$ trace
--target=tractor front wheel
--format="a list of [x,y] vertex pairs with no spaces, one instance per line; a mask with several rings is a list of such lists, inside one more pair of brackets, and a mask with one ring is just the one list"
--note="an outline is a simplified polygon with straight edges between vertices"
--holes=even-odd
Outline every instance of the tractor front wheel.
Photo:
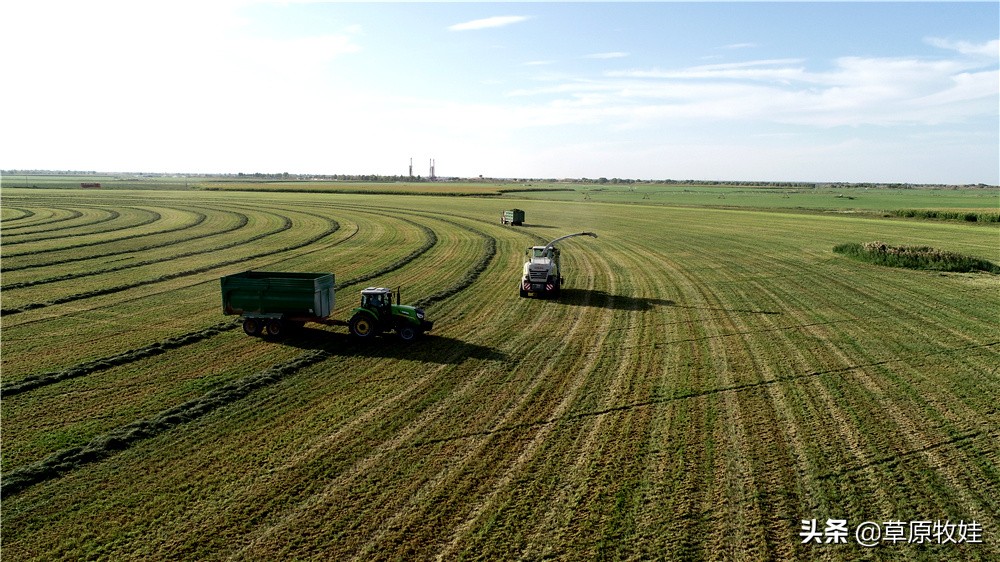
[[374,336],[377,331],[376,322],[374,318],[369,314],[359,312],[352,317],[349,323],[350,332],[355,336],[361,338],[368,339]]
[[406,325],[408,326],[400,326],[397,330],[397,334],[399,338],[403,341],[407,342],[412,341],[418,337],[419,333],[414,327]]

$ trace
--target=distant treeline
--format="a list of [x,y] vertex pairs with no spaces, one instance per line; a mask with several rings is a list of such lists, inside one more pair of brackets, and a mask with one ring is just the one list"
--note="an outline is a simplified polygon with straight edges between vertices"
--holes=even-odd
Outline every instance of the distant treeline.
[[951,211],[924,209],[898,209],[890,212],[891,215],[908,218],[915,218],[935,220],[953,220],[969,222],[996,223],[1000,223],[1000,213],[968,211]]
[[690,179],[680,180],[669,179],[651,180],[620,178],[494,178],[481,176],[475,177],[445,177],[431,178],[419,176],[368,174],[301,174],[285,172],[276,173],[270,172],[198,174],[190,173],[105,172],[70,170],[12,170],[0,170],[2,175],[36,175],[105,176],[125,175],[151,178],[161,177],[211,178],[217,181],[233,180],[240,181],[306,181],[315,180],[381,183],[418,182],[445,182],[454,181],[466,183],[524,183],[529,182],[598,185],[608,184],[613,185],[678,185],[792,188],[871,188],[888,189],[967,188],[998,188],[995,186],[981,183],[956,185],[948,184],[887,183],[871,182],[852,183],[848,182],[797,182],[763,181],[701,180]]

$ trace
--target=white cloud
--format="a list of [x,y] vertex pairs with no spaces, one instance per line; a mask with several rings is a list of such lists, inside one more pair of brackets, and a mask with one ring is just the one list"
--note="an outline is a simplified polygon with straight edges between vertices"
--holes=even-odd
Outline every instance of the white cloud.
[[930,37],[925,39],[926,43],[939,48],[956,51],[961,54],[966,55],[980,56],[992,58],[1000,58],[1000,40],[994,40],[978,44],[965,41],[951,41],[946,39]]
[[525,16],[496,16],[494,17],[479,19],[452,25],[448,27],[449,30],[454,31],[477,30],[481,29],[501,27],[525,21],[531,18]]
[[624,58],[629,56],[629,53],[623,52],[606,52],[602,53],[597,53],[585,55],[584,58],[597,59],[607,59]]
[[508,95],[521,97],[544,96],[564,105],[586,106],[612,117],[616,127],[656,127],[671,121],[707,119],[749,122],[756,121],[825,127],[893,124],[932,125],[948,122],[956,123],[997,115],[998,73],[995,69],[985,70],[980,63],[963,59],[925,60],[914,58],[880,58],[845,57],[834,60],[829,70],[810,70],[803,59],[774,59],[696,66],[670,70],[631,70],[608,72],[601,80],[567,80],[541,88],[516,90]]
[[772,79],[776,80],[805,79],[805,72],[801,66],[802,60],[798,59],[775,59],[733,63],[698,66],[675,70],[662,70],[658,69],[614,71],[606,74],[610,77],[665,79]]

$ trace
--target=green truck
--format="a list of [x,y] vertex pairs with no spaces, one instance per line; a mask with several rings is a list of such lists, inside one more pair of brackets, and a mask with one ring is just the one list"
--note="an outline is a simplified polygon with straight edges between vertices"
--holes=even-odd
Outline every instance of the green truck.
[[392,289],[372,286],[361,291],[361,305],[353,310],[349,322],[330,318],[335,302],[335,278],[333,273],[309,273],[248,271],[222,277],[220,281],[224,315],[242,315],[244,332],[252,336],[267,336],[277,338],[310,322],[328,325],[347,326],[352,334],[358,338],[367,339],[393,330],[401,340],[409,341],[432,329],[433,322],[426,320],[424,309],[400,304],[400,295],[397,288],[395,304]]
[[524,223],[525,213],[522,209],[512,209],[503,211],[501,215],[501,224],[508,225],[520,226]]

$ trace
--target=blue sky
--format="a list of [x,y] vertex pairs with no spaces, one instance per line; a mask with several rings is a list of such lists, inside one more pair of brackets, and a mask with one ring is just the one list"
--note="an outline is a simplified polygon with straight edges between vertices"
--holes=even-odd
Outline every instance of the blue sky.
[[435,158],[438,175],[537,178],[587,177],[598,178],[955,183],[1000,183],[1000,10],[997,2],[949,3],[786,2],[504,3],[372,3],[234,2],[8,2],[2,7],[4,77],[0,169],[28,168],[201,173],[254,172],[405,174],[412,157],[415,174],[427,175],[428,159]]

